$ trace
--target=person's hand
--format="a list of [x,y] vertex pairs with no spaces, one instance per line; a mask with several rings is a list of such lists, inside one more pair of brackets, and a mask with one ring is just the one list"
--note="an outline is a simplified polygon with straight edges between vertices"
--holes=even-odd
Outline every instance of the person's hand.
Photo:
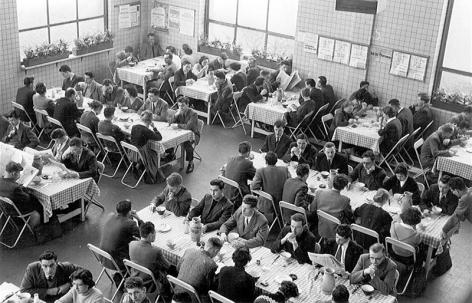
[[225,233],[221,233],[220,236],[221,241],[226,242],[228,241],[227,235]]
[[231,244],[234,248],[240,248],[245,246],[246,244],[246,240],[244,239],[238,238],[238,239],[233,241]]
[[363,102],[361,103],[362,109],[367,109],[368,106],[366,102]]
[[129,62],[132,61],[132,56],[130,56],[125,59]]
[[201,230],[203,234],[204,233],[205,233],[207,229],[207,225],[203,225]]
[[447,146],[448,145],[450,144],[451,140],[449,139],[444,139],[443,141],[443,145]]
[[66,283],[58,287],[59,291],[58,294],[63,294],[68,293],[66,292],[70,289],[71,285],[68,283]]
[[298,147],[292,147],[291,151],[291,155],[294,156],[300,157],[299,156],[300,153]]
[[349,125],[350,124],[353,124],[355,121],[355,119],[352,119],[352,118],[348,120]]
[[368,268],[364,269],[364,275],[370,275],[372,279],[375,273],[375,269],[376,269],[375,265],[371,264]]
[[260,93],[260,95],[264,95],[267,94],[267,90],[266,89],[262,89]]

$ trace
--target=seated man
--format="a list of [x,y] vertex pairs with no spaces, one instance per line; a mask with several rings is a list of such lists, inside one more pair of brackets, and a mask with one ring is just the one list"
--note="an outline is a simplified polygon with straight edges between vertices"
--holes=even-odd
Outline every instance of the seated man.
[[[175,72],[179,69],[173,61],[174,56],[170,53],[164,53],[164,65],[148,69],[154,73],[153,79],[157,79],[155,80],[151,81],[147,84],[151,87],[154,87],[159,89],[163,92],[167,91],[172,89],[168,83],[170,77],[174,76]],[[161,90],[161,86],[163,86],[162,88]]]
[[233,75],[231,77],[230,81],[234,86],[235,87],[234,91],[242,91],[243,88],[246,87],[247,78],[245,73],[241,70],[241,64],[238,62],[232,62],[229,66],[230,71]]
[[138,61],[138,59],[134,56],[133,51],[133,47],[129,46],[126,46],[124,50],[118,52],[116,55],[115,63],[116,63],[115,67],[121,67],[129,65],[135,65]]
[[422,132],[426,127],[433,119],[433,114],[431,108],[429,107],[429,103],[430,99],[426,93],[418,93],[417,103],[409,107],[413,115],[413,129],[421,128]]
[[[310,88],[304,88],[301,92],[301,97],[303,101],[300,102],[300,106],[296,107],[296,105],[292,104],[291,111],[285,113],[285,118],[287,121],[289,126],[296,127],[309,113],[313,112],[313,116],[316,113],[320,106],[313,100],[312,100],[310,96],[311,92]],[[303,125],[307,126],[311,120],[311,115],[310,119],[306,120]]]
[[[323,96],[322,92],[317,86],[316,82],[312,78],[308,78],[304,80],[305,85],[306,86],[304,87],[309,89],[309,96],[311,100],[313,100],[316,105],[317,109],[318,108],[325,104],[324,96]],[[304,102],[302,94],[301,96],[300,94],[299,101],[301,105]]]
[[13,146],[18,149],[22,150],[26,147],[35,148],[39,145],[39,139],[30,127],[21,122],[19,113],[13,110],[9,113],[8,119],[10,124],[8,127],[4,137],[3,136],[2,142],[6,143]]
[[69,88],[73,88],[80,82],[85,82],[84,78],[72,72],[71,68],[67,65],[62,65],[59,69],[59,71],[63,77],[64,78],[62,86],[62,90],[66,90]]
[[[38,226],[41,221],[41,214],[43,213],[43,209],[42,205],[32,193],[28,189],[17,183],[17,181],[20,177],[20,174],[23,169],[22,165],[11,161],[6,165],[5,172],[5,177],[0,178],[0,196],[8,198],[13,202],[20,212],[22,214],[33,212],[29,221],[29,225],[33,227]],[[8,213],[5,215],[16,215],[16,213],[10,205],[0,201],[5,209]]]
[[252,84],[253,84],[257,77],[259,77],[262,70],[261,69],[257,64],[256,59],[252,56],[251,55],[248,59],[248,65],[246,69],[247,80],[247,84],[248,86]]
[[269,94],[268,93],[267,89],[263,89],[264,82],[264,78],[260,77],[257,77],[254,82],[254,83],[249,85],[242,90],[242,94],[238,101],[238,105],[240,112],[244,112],[248,104],[252,102],[255,103],[261,101],[265,95]]
[[327,80],[325,76],[319,76],[318,78],[317,85],[316,85],[321,91],[323,95],[325,103],[329,103],[328,110],[330,110],[335,105],[336,99],[333,88],[330,84],[327,84]]
[[232,85],[230,81],[226,79],[225,73],[221,71],[217,71],[214,73],[215,77],[215,85],[217,89],[216,98],[213,107],[212,111],[214,115],[218,110],[224,122],[229,119],[229,110],[230,106],[233,101],[233,89]]
[[69,147],[70,139],[64,130],[60,128],[56,128],[58,129],[53,130],[51,134],[51,139],[54,140],[54,144],[51,149],[52,154],[55,160],[61,163],[63,154],[67,151]]
[[[116,204],[116,213],[110,213],[107,218],[106,218],[101,230],[101,238],[99,247],[111,255],[118,266],[121,270],[125,270],[123,259],[129,259],[129,244],[130,242],[139,238],[139,230],[138,226],[144,222],[140,219],[135,210],[131,210],[131,201],[127,200],[123,200]],[[113,265],[108,260],[102,259],[102,262],[107,268],[114,269]],[[138,222],[138,224],[136,223],[135,218]]]
[[282,229],[274,243],[272,250],[274,253],[279,252],[282,250],[289,252],[300,264],[306,263],[310,264],[312,263],[308,256],[308,252],[315,253],[319,253],[319,246],[314,235],[309,231],[306,225],[305,218],[301,213],[297,213],[291,216],[291,223]]
[[329,171],[334,168],[338,173],[348,175],[348,161],[346,157],[341,154],[336,152],[336,148],[333,142],[326,142],[322,152],[318,153],[314,167],[315,170],[320,172],[323,171]]
[[[144,103],[142,99],[138,96],[138,92],[136,86],[132,84],[128,84],[123,88],[125,88],[124,93],[124,103],[122,104],[122,111],[126,112],[127,113],[137,113]],[[127,107],[127,109],[123,108],[123,107]]]
[[431,210],[433,206],[441,207],[441,213],[447,215],[452,215],[457,207],[458,203],[458,197],[454,195],[451,189],[450,190],[449,182],[451,178],[450,176],[443,174],[441,178],[439,179],[437,184],[434,184],[429,187],[429,189],[425,190],[421,198],[420,206],[423,211],[423,213],[428,214]]
[[222,52],[219,57],[216,57],[210,64],[211,69],[215,71],[219,70],[223,71],[227,69],[226,68],[228,56],[226,53],[227,52]]
[[402,126],[400,120],[396,118],[396,114],[393,108],[388,105],[382,108],[383,113],[382,124],[381,128],[378,132],[380,139],[379,148],[383,155],[387,155],[399,140],[400,140],[402,132]]
[[144,60],[154,58],[160,56],[163,52],[163,51],[158,42],[156,38],[156,37],[155,33],[151,32],[147,34],[147,40],[142,43],[139,50],[139,60]]
[[[182,281],[189,284],[194,287],[203,302],[209,302],[208,291],[211,290],[214,282],[215,273],[218,267],[213,258],[218,255],[223,245],[222,241],[216,237],[212,237],[207,240],[204,249],[194,248],[190,248],[186,250],[183,256],[179,261],[177,266],[178,274],[177,278]],[[175,295],[177,296],[181,293],[185,293],[185,290],[177,286],[174,290]]]
[[377,106],[378,104],[378,98],[373,95],[369,90],[369,85],[371,84],[367,81],[361,81],[359,90],[355,91],[349,98],[349,102],[355,99],[357,100],[361,103],[367,103],[368,105]]
[[83,94],[84,97],[92,99],[97,101],[101,101],[102,91],[102,85],[97,82],[94,78],[94,74],[91,72],[85,72],[84,74],[85,82],[85,86]]
[[397,267],[395,263],[385,255],[385,248],[381,243],[376,243],[371,246],[368,253],[361,255],[357,263],[350,276],[350,282],[354,284],[369,284],[382,293],[382,294],[396,296],[395,279],[396,281],[396,269]]
[[166,122],[168,121],[168,103],[164,100],[159,97],[160,93],[157,88],[151,88],[148,92],[148,97],[142,106],[139,108],[138,113],[140,116],[144,110],[151,111],[153,120],[157,121]]
[[464,181],[461,177],[455,177],[450,180],[449,184],[452,191],[459,199],[458,205],[453,214],[443,228],[443,240],[447,236],[451,237],[451,231],[453,231],[456,226],[458,227],[459,222],[467,219],[470,222],[472,222],[472,188],[467,187]]
[[69,140],[69,148],[64,153],[62,157],[62,161],[65,166],[72,171],[76,172],[76,177],[81,179],[91,177],[98,183],[99,175],[98,166],[96,157],[94,153],[84,146],[82,139],[75,137]]
[[380,167],[376,165],[375,160],[375,154],[370,150],[368,150],[362,154],[362,162],[357,165],[353,170],[349,176],[352,182],[357,181],[363,183],[368,190],[376,190],[382,187],[384,181],[387,176],[384,170]]
[[39,257],[39,261],[31,263],[27,266],[20,288],[22,292],[30,293],[32,296],[37,293],[39,295],[39,299],[49,302],[53,302],[68,292],[71,287],[70,276],[73,272],[80,268],[79,266],[66,262],[57,262],[57,255],[51,251],[44,251]]
[[285,154],[286,154],[289,147],[292,142],[288,136],[284,134],[284,128],[286,124],[284,120],[279,119],[275,121],[274,126],[274,133],[266,136],[264,143],[260,150],[262,152],[266,153],[270,151],[275,152],[277,156],[277,158],[282,159]]
[[181,68],[181,60],[176,48],[174,46],[170,45],[168,45],[165,49],[165,53],[168,54],[172,55],[172,61],[175,65],[177,68],[177,70]]
[[94,100],[88,104],[90,110],[85,110],[81,116],[79,122],[82,125],[89,128],[92,131],[93,135],[85,132],[81,132],[81,137],[86,144],[88,148],[98,154],[100,151],[100,147],[95,143],[96,137],[96,133],[98,130],[99,119],[98,116],[101,112],[103,108],[103,104],[98,101]]
[[[102,134],[108,136],[112,136],[117,142],[119,147],[120,142],[124,140],[126,136],[120,128],[120,127],[113,123],[115,108],[113,107],[106,107],[103,111],[104,116],[104,120],[99,121],[98,126],[98,132]],[[110,146],[111,150],[114,150],[115,147],[111,148]]]
[[201,219],[203,233],[212,231],[220,228],[231,216],[233,209],[233,204],[223,195],[224,182],[218,179],[214,179],[210,181],[210,194],[206,194],[202,199],[199,204],[192,209],[188,214],[187,219],[190,220],[195,217],[200,217]]
[[395,175],[385,180],[382,187],[388,191],[391,190],[392,194],[403,194],[406,192],[412,193],[412,201],[413,205],[418,205],[421,199],[420,197],[420,193],[417,182],[412,177],[408,175],[408,165],[405,163],[399,163],[394,170]]
[[[270,73],[268,70],[261,70],[260,73],[260,78],[261,76],[264,80],[262,88],[262,90],[264,90],[267,92],[262,96],[267,98],[271,96],[274,92],[272,88],[272,85],[270,81],[271,74]],[[248,85],[250,85],[249,82]]]
[[165,208],[173,213],[177,216],[185,216],[188,214],[190,206],[192,200],[191,195],[187,190],[182,184],[182,176],[175,172],[169,175],[166,180],[167,184],[163,191],[150,202],[156,206],[164,204]]
[[284,161],[288,162],[289,161],[294,161],[299,163],[297,164],[307,164],[311,169],[315,164],[315,159],[317,152],[316,148],[308,142],[308,137],[304,134],[299,134],[297,137],[296,142],[292,142],[284,157]]
[[126,279],[124,284],[125,292],[122,297],[121,303],[152,303],[149,299],[146,294],[146,288],[144,285],[143,279],[139,277],[130,277]]
[[445,124],[440,126],[438,130],[432,133],[424,142],[421,148],[420,160],[423,168],[432,168],[438,156],[447,157],[451,156],[451,155],[448,149],[454,129],[451,124]]
[[183,59],[181,63],[182,67],[174,73],[174,85],[173,89],[175,90],[177,87],[182,86],[190,85],[197,81],[197,76],[193,74],[192,70],[192,66],[191,62],[187,59]]
[[[36,122],[36,116],[35,112],[33,108],[33,95],[35,94],[34,85],[34,76],[28,76],[24,78],[24,86],[19,88],[18,88],[15,101],[19,104],[23,106],[25,110],[34,123]],[[30,122],[25,112],[15,109],[19,113],[21,121],[26,122]]]
[[[296,169],[297,176],[286,180],[283,186],[283,190],[282,201],[307,209],[312,199],[308,194],[308,187],[306,181],[309,175],[309,168],[307,164],[299,164]],[[288,222],[290,217],[294,213],[290,211],[285,210],[283,214],[284,222]]]
[[[415,129],[413,127],[413,115],[409,108],[401,106],[400,101],[397,99],[391,99],[388,103],[394,110],[396,113],[396,117],[400,120],[402,127],[402,133],[401,135],[402,137],[406,135],[412,134]],[[414,138],[410,138],[407,142],[405,146],[407,150],[414,147],[413,146],[414,142]]]
[[248,248],[263,246],[268,236],[268,222],[264,215],[258,211],[256,207],[258,201],[257,197],[250,195],[246,195],[243,199],[241,207],[237,209],[233,215],[221,226],[220,231],[222,240],[227,241],[228,239],[228,234],[232,232],[238,234],[239,238],[233,241],[232,240],[232,245],[236,247],[246,246]]
[[112,107],[116,107],[119,103],[121,106],[124,102],[124,92],[123,88],[113,84],[112,80],[108,79],[103,80],[101,101],[108,106]]

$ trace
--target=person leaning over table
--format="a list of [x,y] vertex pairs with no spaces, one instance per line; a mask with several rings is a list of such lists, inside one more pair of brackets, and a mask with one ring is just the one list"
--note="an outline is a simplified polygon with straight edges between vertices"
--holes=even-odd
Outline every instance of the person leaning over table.
[[77,265],[67,262],[57,262],[57,255],[52,251],[46,250],[39,256],[38,261],[28,264],[24,275],[21,282],[20,288],[22,292],[26,292],[32,295],[36,293],[39,295],[39,299],[49,302],[53,302],[68,292],[71,287],[70,279],[70,275],[77,270],[81,268]]
[[175,90],[177,87],[191,85],[196,81],[197,81],[197,76],[193,74],[192,69],[192,65],[190,61],[184,58],[181,62],[181,68],[175,72],[174,77],[173,89]]
[[233,204],[223,195],[224,181],[217,179],[210,180],[210,194],[206,194],[196,206],[190,210],[186,220],[191,220],[195,217],[200,217],[201,220],[203,233],[212,231],[220,228],[222,224],[226,222],[231,216],[233,209]]
[[222,267],[216,278],[218,286],[217,289],[217,293],[237,303],[253,302],[255,293],[255,280],[251,275],[246,272],[245,268],[252,258],[249,249],[245,247],[238,247],[232,254],[232,259],[234,263],[234,266],[226,266]]
[[320,89],[323,95],[325,102],[329,104],[328,110],[331,110],[334,105],[335,105],[336,99],[333,88],[330,84],[327,84],[327,80],[325,76],[319,76],[316,85],[316,87]]
[[92,131],[92,135],[86,132],[82,132],[81,135],[82,138],[87,145],[87,147],[93,151],[97,154],[100,152],[100,147],[96,143],[96,134],[98,130],[99,119],[98,116],[101,112],[103,108],[103,104],[98,101],[93,100],[92,102],[88,103],[89,110],[84,111],[80,118],[80,124],[88,128]]
[[382,294],[396,296],[396,289],[395,282],[397,265],[390,258],[386,257],[385,247],[379,243],[374,243],[369,249],[369,253],[363,254],[360,257],[350,276],[350,282],[354,284],[369,284],[382,293]]
[[174,213],[178,217],[187,215],[189,211],[190,205],[192,200],[191,195],[188,191],[185,186],[182,185],[183,181],[181,175],[175,172],[169,175],[166,180],[167,184],[163,191],[152,200],[151,203],[156,206],[163,204],[166,209]]
[[133,47],[129,46],[126,46],[124,50],[119,51],[116,55],[115,62],[115,67],[117,68],[135,64],[139,61],[138,60],[134,55],[133,53],[134,51]]
[[229,112],[231,103],[233,102],[233,89],[232,85],[230,81],[226,79],[226,74],[222,71],[215,71],[214,75],[215,77],[215,85],[218,91],[212,96],[217,96],[214,98],[214,103],[212,106],[212,114],[215,115],[218,111],[223,121],[228,121],[230,118]]
[[366,113],[369,108],[369,106],[366,102],[362,102],[356,99],[351,100],[349,101],[352,102],[353,106],[353,114],[356,119],[360,117],[366,116]]
[[451,139],[454,130],[452,124],[444,124],[439,127],[437,131],[433,132],[424,142],[421,148],[420,156],[420,160],[423,168],[432,168],[435,162],[439,156],[444,157],[448,157],[452,156],[448,147],[451,143]]
[[34,88],[34,76],[28,76],[24,78],[24,86],[19,88],[18,88],[15,100],[17,103],[23,106],[26,112],[16,109],[15,109],[20,115],[20,119],[24,122],[28,122],[30,121],[26,114],[27,113],[32,120],[33,123],[36,123],[36,119],[35,114],[33,107],[33,97],[35,93]]
[[287,152],[292,142],[290,138],[284,133],[284,129],[286,125],[285,121],[281,119],[277,119],[274,124],[274,133],[266,136],[265,140],[261,148],[260,147],[260,152],[266,153],[271,151],[276,153],[277,158],[282,159]]
[[268,229],[268,222],[264,215],[257,210],[257,206],[258,198],[252,195],[246,195],[243,199],[241,207],[237,209],[231,217],[220,227],[221,239],[224,241],[228,241],[228,233],[237,233],[240,237],[232,241],[232,245],[235,247],[240,247],[244,246],[248,248],[263,246],[267,238],[269,232]]
[[[36,94],[33,95],[33,105],[35,109],[45,110],[48,114],[51,118],[54,114],[54,109],[55,105],[53,101],[45,96],[46,92],[47,91],[46,86],[43,82],[38,82],[35,88]],[[43,123],[48,123],[45,116],[42,118],[44,119]],[[40,117],[36,116],[38,120],[38,118]]]
[[334,133],[335,129],[338,127],[342,127],[347,126],[355,121],[354,118],[353,112],[354,110],[354,106],[353,102],[347,100],[343,102],[342,103],[340,107],[334,111],[334,117],[329,130],[330,135],[331,137]]
[[376,157],[372,150],[366,150],[362,155],[362,162],[357,165],[349,175],[351,182],[357,181],[363,183],[365,187],[369,190],[376,190],[382,187],[384,181],[387,176],[385,171],[381,167],[377,166],[375,160]]
[[464,181],[461,177],[454,177],[450,180],[449,184],[453,193],[459,198],[458,205],[453,214],[443,227],[443,238],[450,237],[452,232],[459,223],[461,221],[467,220],[472,223],[472,188],[467,188],[467,187]]
[[84,78],[72,72],[70,66],[66,65],[62,65],[59,69],[59,71],[64,79],[63,82],[62,86],[62,90],[65,91],[69,88],[73,88],[80,82],[84,82]]
[[[309,175],[310,170],[308,164],[298,164],[296,171],[296,176],[292,178],[286,180],[283,186],[283,192],[281,201],[283,201],[308,210],[308,208],[312,200],[312,197],[308,195],[308,187],[306,181]],[[283,214],[281,214],[285,222],[289,222],[290,216],[294,213],[289,210],[285,210]]]
[[94,179],[98,183],[99,176],[97,160],[95,154],[85,146],[83,140],[79,138],[75,137],[70,139],[69,143],[69,147],[64,153],[62,157],[62,162],[68,169],[73,171],[74,173],[71,177],[76,177],[82,179],[90,177]]
[[115,107],[124,103],[124,89],[114,84],[111,79],[104,79],[102,84],[102,89],[101,102],[108,106]]
[[[98,133],[108,136],[112,136],[117,142],[119,147],[121,146],[120,143],[121,141],[125,140],[126,136],[123,132],[118,125],[114,124],[113,123],[115,108],[113,107],[107,107],[103,110],[104,120],[99,121],[98,126]],[[116,148],[113,144],[113,147],[107,146],[112,150],[116,151]]]
[[[297,127],[298,124],[302,122],[306,115],[310,114],[311,112],[313,116],[319,108],[319,105],[315,101],[311,99],[311,88],[304,88],[301,92],[301,97],[303,100],[298,107],[293,103],[290,107],[290,111],[285,112],[284,117],[288,125],[292,127]],[[311,122],[312,116],[307,120],[306,119],[303,125],[306,126]]]
[[238,105],[240,112],[244,112],[248,104],[252,102],[254,103],[258,102],[262,100],[264,96],[268,94],[267,90],[263,88],[264,82],[264,78],[260,77],[257,77],[254,82],[254,83],[247,86],[243,89],[241,96],[238,101]]
[[144,285],[143,279],[139,277],[127,277],[124,283],[124,287],[125,291],[121,299],[121,303],[152,303],[149,299],[146,294],[146,288]]
[[196,64],[193,66],[192,73],[199,79],[206,76],[209,71],[209,58],[206,56],[201,56]]
[[311,260],[309,259],[308,252],[315,253],[319,253],[320,249],[315,237],[308,229],[305,217],[300,213],[296,213],[291,216],[290,225],[286,225],[280,232],[272,247],[271,251],[274,253],[278,253],[283,250],[290,253],[300,264],[307,263],[312,264]]
[[379,149],[383,155],[387,155],[396,144],[400,140],[402,132],[402,126],[400,120],[396,118],[396,114],[394,110],[391,106],[388,105],[383,107],[382,111],[383,113],[381,127],[378,132],[380,137],[379,142]]
[[335,169],[338,173],[348,175],[348,158],[340,153],[336,152],[336,147],[333,142],[326,142],[324,146],[322,151],[317,155],[314,167],[315,170],[320,172],[325,171],[329,172],[331,169]]
[[151,88],[148,92],[148,97],[141,107],[137,110],[138,114],[142,114],[144,111],[148,111],[152,113],[152,118],[154,121],[167,122],[168,118],[168,103],[158,96],[160,95],[158,88]]
[[233,85],[234,89],[234,91],[242,91],[243,88],[246,87],[247,82],[247,78],[245,73],[241,70],[241,64],[238,62],[233,62],[229,64],[230,73],[232,73],[232,75],[230,81]]
[[127,84],[124,88],[125,88],[124,93],[124,101],[122,105],[120,106],[125,107],[127,107],[127,109],[122,108],[123,113],[124,112],[131,113],[136,113],[142,107],[144,103],[142,99],[138,97],[138,93],[135,85],[131,84]]
[[291,281],[282,281],[278,290],[276,293],[266,293],[257,297],[253,303],[271,303],[275,302],[278,303],[282,303],[289,302],[290,299],[299,296],[299,291],[297,286],[298,285]]
[[157,57],[161,55],[164,52],[157,41],[155,33],[151,32],[146,35],[147,39],[141,44],[139,51],[139,60],[145,60]]
[[431,109],[429,105],[430,97],[425,93],[418,93],[417,102],[413,105],[409,107],[409,108],[413,115],[413,128],[416,129],[420,127],[422,132],[430,122],[433,121],[433,114]]
[[[170,77],[174,76],[175,72],[180,68],[173,61],[174,56],[170,53],[165,52],[164,57],[164,64],[162,66],[158,66],[154,68],[151,68],[148,70],[153,72],[155,76],[154,76],[152,81],[148,82],[148,87],[155,87],[159,89],[163,92],[173,89],[170,87],[168,82]],[[162,85],[162,90],[161,88]]]
[[470,137],[466,136],[472,134],[471,127],[471,122],[466,117],[464,113],[460,113],[462,114],[455,115],[449,120],[449,124],[452,124],[453,128],[454,129],[453,134],[450,139],[451,139],[449,146],[458,145],[462,146],[463,148],[466,144],[465,141]]
[[361,87],[357,90],[358,91],[353,92],[349,98],[349,101],[356,99],[360,102],[358,103],[364,103],[364,102],[370,105],[376,106],[378,103],[378,98],[373,94],[369,91],[370,82],[366,81],[361,81],[359,86]]
[[54,142],[54,143],[51,149],[52,154],[55,160],[61,162],[63,154],[68,150],[69,146],[70,138],[62,128],[56,128],[58,129],[54,129],[51,133],[51,138]]
[[393,195],[394,194],[404,194],[405,192],[409,192],[413,194],[412,201],[413,205],[418,205],[421,200],[419,188],[417,183],[412,177],[408,176],[408,165],[405,163],[399,163],[394,170],[395,175],[389,178],[384,181],[383,186],[387,191],[391,191]]
[[55,303],[100,303],[104,302],[104,298],[102,292],[98,288],[94,287],[95,283],[93,280],[92,274],[89,270],[85,269],[78,269],[71,274],[70,279],[72,283],[72,286],[68,292],[60,298],[55,301]]
[[26,147],[35,148],[39,145],[39,140],[38,138],[31,128],[24,124],[20,119],[19,113],[12,109],[8,116],[8,120],[10,124],[7,129],[5,135],[2,139],[2,142],[11,145],[16,148],[21,150]]
[[283,158],[284,161],[287,162],[291,161],[298,162],[298,164],[307,164],[311,169],[315,164],[315,159],[318,152],[316,148],[311,144],[309,143],[308,138],[305,134],[302,133],[297,136],[296,141],[291,143],[288,150],[286,154]]
[[53,118],[59,121],[62,125],[67,133],[69,137],[80,137],[80,133],[76,125],[76,121],[80,118],[81,114],[75,102],[76,98],[76,91],[72,88],[68,88],[65,92],[65,96],[57,100],[55,105],[54,114]]
[[177,68],[177,70],[181,68],[181,60],[177,50],[174,46],[169,45],[169,46],[166,47],[165,52],[167,54],[171,54],[172,56],[172,61],[175,65]]
[[101,100],[102,92],[102,85],[100,84],[96,81],[95,80],[93,72],[84,72],[85,87],[83,93],[84,97],[99,101]]
[[429,214],[431,211],[433,206],[439,207],[441,210],[441,214],[449,215],[453,214],[458,205],[458,197],[451,191],[449,183],[451,179],[450,175],[443,174],[441,178],[439,179],[437,184],[434,184],[429,187],[430,188],[425,190],[421,198],[420,208],[421,208],[424,214]]

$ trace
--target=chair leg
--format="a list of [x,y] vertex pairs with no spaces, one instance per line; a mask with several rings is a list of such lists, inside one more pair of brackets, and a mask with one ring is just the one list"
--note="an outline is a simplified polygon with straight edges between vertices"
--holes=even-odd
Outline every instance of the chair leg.
[[126,186],[133,189],[137,187],[141,181],[144,176],[144,175],[147,171],[147,169],[145,169],[134,186],[132,186],[124,182],[124,180],[126,176],[131,168],[133,164],[132,162],[128,167],[128,168],[123,176],[121,180],[121,183]]

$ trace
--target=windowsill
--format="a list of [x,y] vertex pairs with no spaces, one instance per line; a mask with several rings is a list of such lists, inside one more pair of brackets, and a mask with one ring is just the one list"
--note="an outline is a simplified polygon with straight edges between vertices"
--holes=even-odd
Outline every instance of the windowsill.
[[115,48],[110,48],[102,50],[77,56],[70,54],[69,57],[58,60],[52,61],[46,63],[25,67],[27,66],[21,65],[20,66],[21,70],[26,71],[45,66],[51,65],[70,60],[81,58],[98,54],[112,51]]
[[431,103],[433,108],[450,112],[459,113],[463,112],[464,110],[467,106],[462,104],[453,103],[449,103],[438,101],[432,101]]

